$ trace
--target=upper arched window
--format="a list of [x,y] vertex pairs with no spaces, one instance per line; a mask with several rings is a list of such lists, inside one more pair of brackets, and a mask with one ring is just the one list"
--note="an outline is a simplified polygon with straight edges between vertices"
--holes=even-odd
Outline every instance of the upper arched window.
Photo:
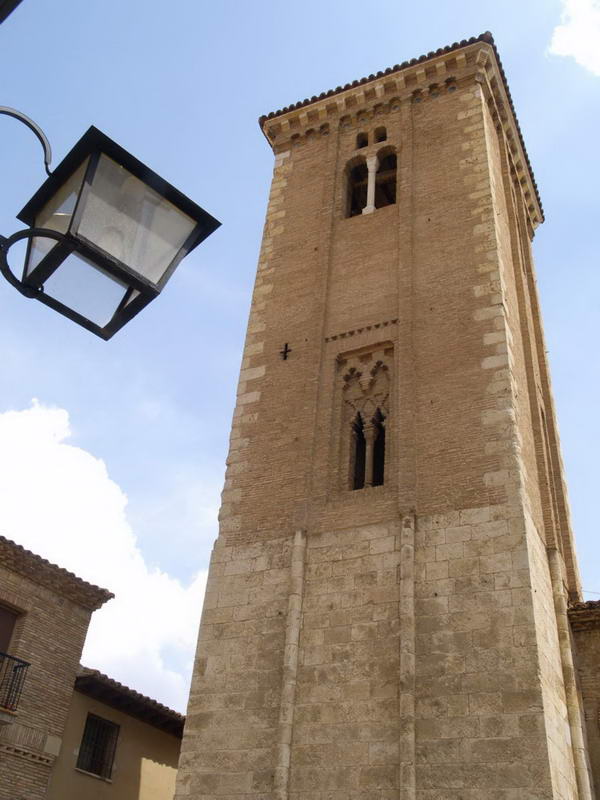
[[379,164],[376,176],[375,193],[375,208],[381,208],[396,203],[396,197],[397,158],[395,153],[389,151],[379,156]]
[[358,133],[356,141],[356,148],[358,149],[363,148],[368,146],[368,134],[363,132]]
[[382,126],[375,129],[374,136],[375,143],[379,143],[387,140],[387,133],[386,128]]
[[350,217],[362,214],[362,210],[365,208],[367,200],[368,174],[367,164],[364,158],[360,158],[359,160],[351,162],[348,168],[347,187],[347,216]]

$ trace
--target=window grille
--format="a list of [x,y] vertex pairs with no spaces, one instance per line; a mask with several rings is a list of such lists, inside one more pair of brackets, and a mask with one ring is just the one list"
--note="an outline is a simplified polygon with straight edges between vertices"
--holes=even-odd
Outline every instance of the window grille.
[[77,768],[107,779],[111,777],[116,746],[119,730],[119,726],[109,721],[88,713],[78,756]]

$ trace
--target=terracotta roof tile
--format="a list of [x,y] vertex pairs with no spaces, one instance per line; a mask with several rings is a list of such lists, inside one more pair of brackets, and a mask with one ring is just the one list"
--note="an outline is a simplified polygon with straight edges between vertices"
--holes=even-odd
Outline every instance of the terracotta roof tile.
[[102,702],[176,736],[181,737],[185,720],[184,716],[159,702],[142,694],[94,669],[87,668],[82,666],[76,678],[75,689]]
[[600,609],[600,600],[588,600],[590,601],[585,601],[573,603],[569,606],[569,611],[580,611]]
[[506,77],[492,33],[487,31],[477,36],[462,40],[403,62],[370,75],[311,97],[295,103],[278,110],[259,117],[259,123],[262,129],[265,122],[278,116],[298,109],[377,79],[400,71],[479,42],[484,42],[492,46],[496,57],[500,73],[513,116],[520,141],[536,194],[543,220],[543,210],[536,181],[527,152]]
[[584,631],[597,630],[600,626],[600,600],[585,601],[573,603],[569,606],[568,613],[569,620],[573,631]]
[[88,582],[80,578],[73,573],[49,561],[0,534],[0,564],[54,591],[67,597],[82,606],[91,610],[97,609],[114,596],[111,592]]

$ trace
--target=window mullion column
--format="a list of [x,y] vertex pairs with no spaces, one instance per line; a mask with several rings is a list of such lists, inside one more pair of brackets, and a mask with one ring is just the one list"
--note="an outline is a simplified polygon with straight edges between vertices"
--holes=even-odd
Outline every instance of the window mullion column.
[[378,432],[376,426],[371,423],[364,425],[363,432],[365,440],[365,487],[370,487],[373,485],[374,445],[375,439]]
[[367,199],[367,203],[365,207],[362,211],[362,214],[366,214],[373,213],[375,209],[375,193],[376,177],[378,166],[378,160],[377,156],[372,156],[366,159],[368,174]]

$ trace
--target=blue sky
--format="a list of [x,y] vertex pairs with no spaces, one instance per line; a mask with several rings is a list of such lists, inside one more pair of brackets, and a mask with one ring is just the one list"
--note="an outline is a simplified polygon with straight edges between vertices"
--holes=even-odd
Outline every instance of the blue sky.
[[[552,374],[584,586],[600,595],[600,577],[595,510],[597,453],[600,449],[598,342],[600,282],[597,247],[600,107],[600,7],[598,0],[543,0],[412,3],[305,0],[301,5],[262,0],[252,2],[175,0],[167,5],[150,0],[25,0],[0,28],[0,104],[19,108],[38,122],[50,138],[56,165],[90,124],[94,124],[217,217],[224,225],[183,262],[162,296],[107,344],[37,303],[26,301],[4,282],[0,286],[0,429],[5,431],[0,486],[0,532],[127,598],[113,612],[98,612],[90,634],[86,663],[182,709],[184,705],[203,581],[213,540],[233,402],[273,160],[256,121],[259,115],[489,28],[496,38],[546,213],[534,245]],[[34,137],[14,120],[0,116],[0,232],[7,236],[23,226],[14,217],[44,179],[41,149]],[[133,616],[144,621],[134,642],[126,632]],[[182,625],[169,623],[179,612]]]

